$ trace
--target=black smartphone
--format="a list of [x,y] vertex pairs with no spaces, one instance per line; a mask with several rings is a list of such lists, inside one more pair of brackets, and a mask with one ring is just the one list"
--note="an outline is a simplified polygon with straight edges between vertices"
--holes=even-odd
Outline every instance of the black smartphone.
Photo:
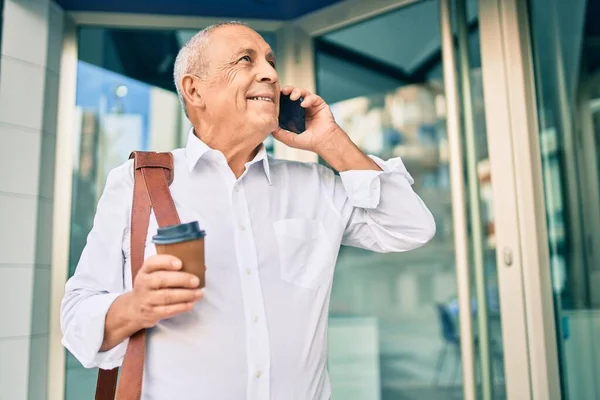
[[296,101],[291,100],[289,95],[281,94],[280,99],[279,122],[279,127],[286,130],[299,134],[303,133],[305,130],[305,109],[301,107],[302,97]]

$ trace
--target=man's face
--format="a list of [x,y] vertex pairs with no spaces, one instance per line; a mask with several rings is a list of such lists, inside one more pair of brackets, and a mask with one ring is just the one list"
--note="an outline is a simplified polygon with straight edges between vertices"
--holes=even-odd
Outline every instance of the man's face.
[[224,122],[235,127],[239,127],[245,131],[249,127],[251,132],[266,136],[277,129],[278,119],[280,90],[278,74],[275,69],[275,60],[271,48],[258,33],[244,26],[226,26],[216,30],[211,34],[205,55],[208,62],[207,74],[202,93],[210,123],[218,124]]

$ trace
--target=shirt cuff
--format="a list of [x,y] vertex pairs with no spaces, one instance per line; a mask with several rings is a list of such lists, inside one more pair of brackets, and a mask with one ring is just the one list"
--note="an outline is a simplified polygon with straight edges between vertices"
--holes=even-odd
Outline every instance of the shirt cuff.
[[341,172],[340,176],[351,203],[355,207],[370,209],[377,208],[380,202],[381,184],[381,176],[389,174],[394,175],[412,185],[414,181],[400,158],[393,158],[387,161],[384,161],[378,157],[374,156],[369,156],[383,171],[363,170],[353,170]]
[[124,354],[122,347],[123,343],[105,352],[98,352],[101,346],[104,338],[105,321],[107,312],[112,304],[121,294],[117,293],[111,293],[91,296],[82,304],[86,309],[79,313],[79,320],[73,324],[63,337],[62,343],[85,368],[99,367],[103,369],[112,369],[121,365]]

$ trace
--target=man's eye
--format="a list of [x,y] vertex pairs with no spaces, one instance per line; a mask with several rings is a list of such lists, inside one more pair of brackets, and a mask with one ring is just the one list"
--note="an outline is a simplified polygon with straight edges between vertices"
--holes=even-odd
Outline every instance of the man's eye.
[[275,70],[276,66],[275,62],[271,61],[269,62],[271,66],[272,66]]
[[252,62],[252,60],[250,56],[246,55],[246,56],[241,57],[239,61],[245,61]]

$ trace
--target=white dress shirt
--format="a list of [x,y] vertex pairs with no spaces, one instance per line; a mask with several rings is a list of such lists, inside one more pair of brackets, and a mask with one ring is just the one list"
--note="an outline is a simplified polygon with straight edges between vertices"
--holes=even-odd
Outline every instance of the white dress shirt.
[[[327,367],[327,333],[329,301],[337,256],[341,244],[382,252],[399,252],[414,249],[428,242],[434,235],[435,223],[429,210],[411,188],[412,179],[399,158],[386,162],[372,157],[384,171],[346,171],[337,176],[329,169],[316,163],[304,163],[278,160],[267,156],[263,147],[238,180],[230,170],[222,153],[211,149],[190,132],[186,148],[174,150],[175,176],[171,191],[182,222],[197,221],[206,232],[205,245],[207,268],[205,294],[192,311],[160,322],[148,331],[142,400],[324,400],[330,398],[331,390]],[[114,299],[132,288],[129,236],[133,181],[132,160],[110,171],[98,206],[93,226],[74,275],[67,283],[61,310],[63,345],[86,367],[114,368],[121,365],[127,346],[127,340],[107,352],[100,352],[106,314]],[[146,257],[156,253],[150,238],[157,232],[157,222],[152,214],[146,242]]]

